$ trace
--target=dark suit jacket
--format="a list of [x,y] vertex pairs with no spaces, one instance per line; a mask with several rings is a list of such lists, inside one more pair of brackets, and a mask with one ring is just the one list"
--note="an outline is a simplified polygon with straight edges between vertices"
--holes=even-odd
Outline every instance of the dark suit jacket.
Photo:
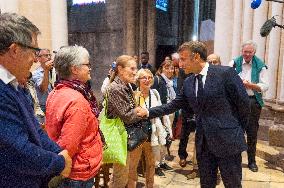
[[243,84],[240,78],[234,69],[226,66],[209,66],[204,87],[204,94],[201,106],[197,106],[195,93],[193,89],[195,86],[195,79],[194,75],[189,76],[183,83],[183,88],[181,91],[173,101],[165,105],[149,109],[149,118],[160,116],[165,114],[169,114],[181,108],[191,107],[196,115],[197,128],[196,129],[196,144],[197,154],[201,152],[201,148],[204,136],[207,142],[209,150],[217,157],[224,157],[240,153],[247,149],[243,131],[247,123],[249,111],[249,99]]

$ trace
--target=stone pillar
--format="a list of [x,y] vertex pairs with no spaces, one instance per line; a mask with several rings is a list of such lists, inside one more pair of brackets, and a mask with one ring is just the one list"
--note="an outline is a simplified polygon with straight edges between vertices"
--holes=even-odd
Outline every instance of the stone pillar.
[[58,50],[61,46],[65,46],[68,45],[68,35],[67,16],[67,4],[65,0],[51,0],[50,3],[50,7],[51,25],[51,29],[52,49],[54,50]]
[[234,0],[233,5],[234,3],[234,9],[233,26],[233,30],[232,49],[232,55],[231,59],[232,59],[240,54],[241,45],[242,27],[242,18],[243,12],[242,1],[236,0]]
[[253,41],[257,43],[257,49],[256,54],[259,58],[264,59],[265,57],[265,51],[266,41],[266,37],[261,37],[260,33],[260,29],[263,24],[267,19],[268,11],[268,4],[267,2],[263,2],[260,7],[254,10],[253,32]]
[[0,0],[0,5],[1,13],[8,12],[18,13],[19,9],[18,4],[18,0],[12,0],[6,1],[8,0]]
[[284,58],[283,56],[282,65],[282,70],[278,70],[282,73],[278,75],[280,75],[280,76],[278,80],[279,86],[278,88],[280,89],[279,96],[279,102],[284,103],[284,84],[283,86],[284,80],[284,66],[283,68],[284,62]]
[[248,40],[250,40],[252,39],[252,35],[253,19],[253,10],[250,5],[251,4],[251,0],[243,0],[244,4],[243,19],[243,37],[242,42],[244,42]]
[[224,65],[227,65],[231,58],[231,50],[227,50],[232,48],[232,39],[233,33],[231,29],[229,28],[233,28],[233,21],[232,23],[233,17],[233,13],[232,15],[233,9],[233,5],[232,3],[228,3],[228,0],[216,0],[216,8],[215,29],[215,36],[214,49],[214,53],[219,54]]
[[[277,77],[279,60],[280,52],[281,29],[277,27],[276,27],[274,28],[273,28],[269,35],[269,45],[267,62],[268,68],[268,75],[267,75],[269,86],[269,90],[266,92],[265,97],[267,99],[276,99],[277,83],[278,82]],[[272,3],[272,15],[279,15],[279,17],[277,17],[276,16],[278,24],[282,20],[278,18],[282,16],[283,4],[276,3]],[[283,83],[284,79],[282,79],[282,83]]]
[[125,34],[126,54],[131,55],[138,55],[140,54],[135,54],[135,34],[135,26],[136,26],[135,22],[137,18],[135,16],[135,0],[125,0],[125,19],[126,25]]
[[155,64],[156,50],[156,9],[155,5],[156,1],[146,1],[148,2],[147,7],[147,44],[147,50],[149,53],[149,63],[153,65]]

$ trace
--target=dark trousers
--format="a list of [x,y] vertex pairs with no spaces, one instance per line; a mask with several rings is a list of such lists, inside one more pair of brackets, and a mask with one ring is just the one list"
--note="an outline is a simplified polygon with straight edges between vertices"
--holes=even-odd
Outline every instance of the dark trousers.
[[207,143],[205,139],[204,140],[201,147],[202,147],[201,152],[197,154],[197,160],[200,176],[200,180],[201,188],[214,188],[216,187],[217,179],[217,172],[218,168],[219,168],[224,186],[227,188],[240,188],[242,187],[241,183],[242,177],[242,160],[241,153],[235,155],[231,155],[223,158],[217,157],[209,151]]
[[180,159],[186,159],[188,155],[187,151],[186,151],[189,138],[190,133],[191,131],[190,126],[191,126],[188,120],[186,120],[190,117],[186,117],[189,115],[186,115],[184,111],[181,112],[182,118],[182,126],[180,139],[178,153]]
[[250,110],[249,119],[248,123],[246,127],[247,141],[248,148],[247,152],[248,156],[248,164],[255,163],[256,148],[257,140],[257,134],[259,127],[259,120],[261,111],[261,107],[257,101],[255,97],[250,97]]

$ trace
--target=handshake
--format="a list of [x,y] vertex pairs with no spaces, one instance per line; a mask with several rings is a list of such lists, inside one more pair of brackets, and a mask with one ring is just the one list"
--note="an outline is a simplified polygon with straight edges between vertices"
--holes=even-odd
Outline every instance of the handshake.
[[139,106],[140,107],[136,107],[135,110],[135,111],[139,117],[143,118],[147,118],[149,114],[148,110]]

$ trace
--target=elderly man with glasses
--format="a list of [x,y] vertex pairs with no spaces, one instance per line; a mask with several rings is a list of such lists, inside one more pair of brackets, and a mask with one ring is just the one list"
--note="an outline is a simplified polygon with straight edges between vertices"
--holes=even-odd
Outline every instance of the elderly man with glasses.
[[33,110],[21,86],[29,75],[31,66],[35,62],[36,54],[39,51],[37,41],[37,36],[40,32],[38,28],[25,17],[10,13],[0,14],[0,183],[1,187],[13,187],[32,188],[47,187],[47,181],[52,177],[60,174],[66,177],[70,174],[72,161],[66,150],[61,151],[58,145],[51,141],[38,124],[35,118]]
[[[43,112],[45,113],[46,109],[46,103],[47,97],[50,92],[53,88],[55,80],[56,74],[55,76],[55,71],[53,67],[53,59],[51,58],[52,54],[51,54],[49,49],[41,49],[38,53],[36,59],[40,64],[40,65],[33,73],[33,81],[35,82],[37,94],[39,101],[40,106]],[[41,118],[40,122],[44,124],[44,118]]]

